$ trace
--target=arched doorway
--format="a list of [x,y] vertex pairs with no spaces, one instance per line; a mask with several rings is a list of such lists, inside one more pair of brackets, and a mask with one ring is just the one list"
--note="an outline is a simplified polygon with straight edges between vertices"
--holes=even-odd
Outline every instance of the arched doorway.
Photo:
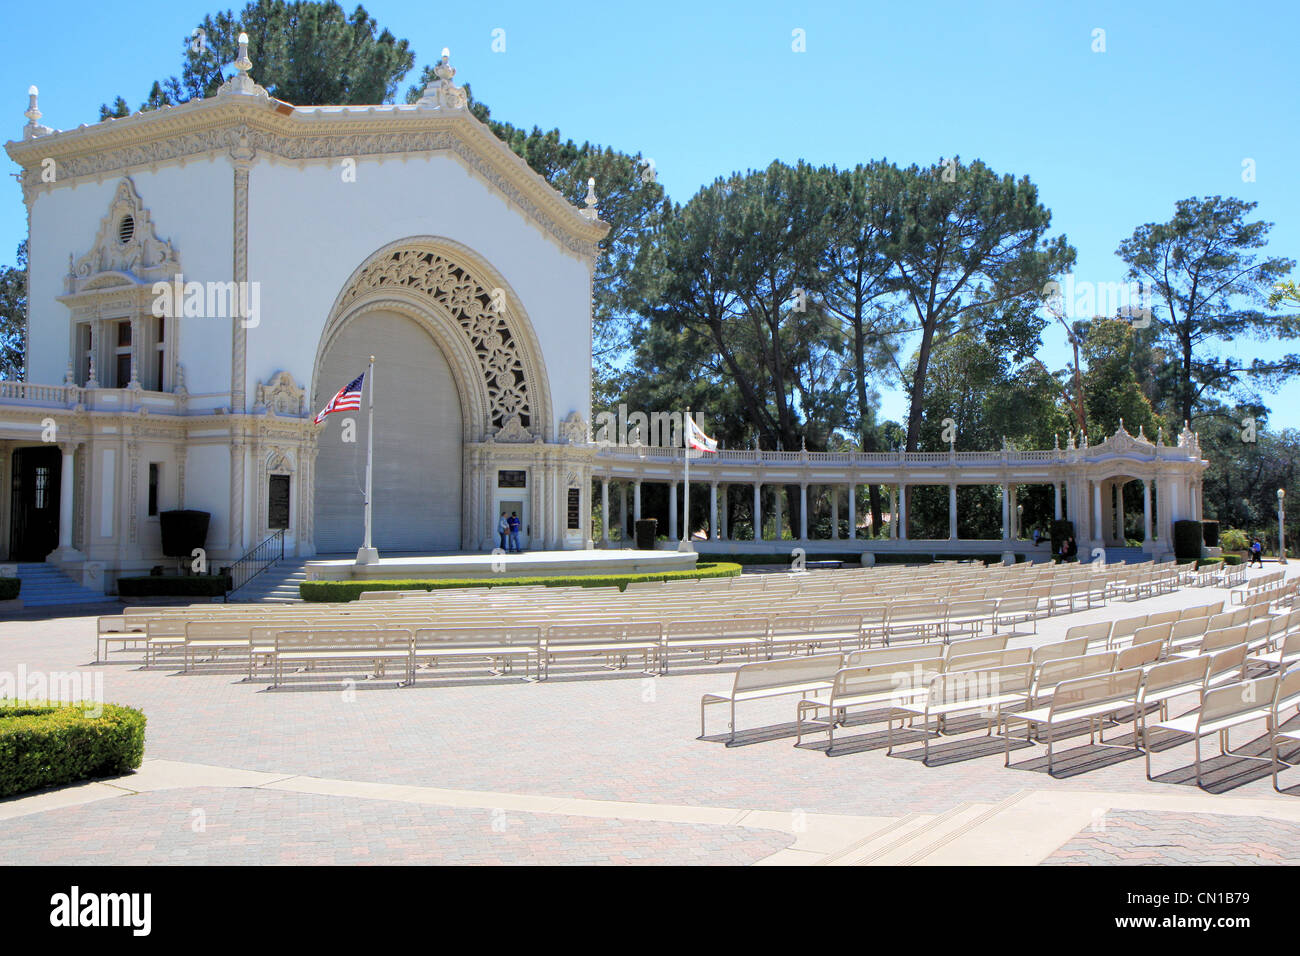
[[[461,398],[448,361],[428,329],[411,317],[383,308],[359,312],[334,334],[321,358],[316,378],[315,407],[320,408],[338,389],[364,371],[370,355],[375,355],[375,406],[373,544],[381,551],[448,552],[461,549],[463,422]],[[367,410],[365,403],[360,411],[331,414],[319,434],[314,496],[316,550],[320,553],[351,553],[362,544],[364,532],[363,495],[365,478]],[[346,441],[345,419],[355,420],[354,441]]]

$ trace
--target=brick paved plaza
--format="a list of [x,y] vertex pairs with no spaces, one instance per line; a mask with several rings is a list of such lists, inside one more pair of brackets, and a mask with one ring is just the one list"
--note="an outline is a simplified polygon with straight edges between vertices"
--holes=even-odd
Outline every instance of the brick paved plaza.
[[[730,666],[676,667],[664,678],[629,672],[556,676],[542,684],[466,672],[401,688],[388,681],[335,682],[273,690],[245,679],[241,665],[183,673],[166,663],[144,671],[135,652],[115,652],[111,663],[93,664],[94,616],[0,622],[0,671],[102,673],[105,700],[141,708],[149,718],[144,766],[133,775],[0,801],[0,862],[5,864],[164,863],[822,863],[1296,863],[1300,820],[1300,770],[1283,772],[1284,795],[1272,791],[1267,763],[1219,754],[1212,738],[1205,741],[1207,788],[1194,785],[1190,742],[1156,750],[1150,783],[1127,723],[1108,731],[1104,748],[1075,737],[1059,747],[1056,777],[1048,777],[1044,747],[1020,745],[1004,769],[1001,742],[977,729],[932,745],[931,767],[921,765],[919,736],[885,756],[883,722],[846,728],[829,759],[819,737],[793,747],[794,698],[742,706],[737,745],[725,746],[723,709],[710,717],[710,739],[698,740],[700,694],[729,684]],[[1207,587],[1040,620],[1036,636],[1022,624],[1011,646],[1056,641],[1074,624],[1226,599],[1227,592]],[[1232,746],[1263,754],[1263,724],[1233,734]]]

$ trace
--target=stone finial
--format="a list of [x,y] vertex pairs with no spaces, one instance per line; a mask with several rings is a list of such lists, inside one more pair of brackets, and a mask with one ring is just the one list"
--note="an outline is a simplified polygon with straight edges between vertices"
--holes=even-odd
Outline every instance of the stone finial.
[[1059,433],[1054,433],[1054,451],[1060,451],[1059,437]]
[[467,108],[467,95],[463,88],[454,85],[454,78],[457,71],[450,63],[450,48],[443,48],[441,58],[432,71],[437,79],[428,83],[421,98],[416,105],[420,108],[462,110]]
[[598,219],[597,198],[595,191],[595,177],[589,177],[587,194],[584,200],[585,204],[585,208],[580,211],[584,218],[591,220]]
[[1068,433],[1067,444],[1067,449],[1071,451],[1076,450],[1076,444],[1073,429]]
[[29,122],[23,127],[23,139],[29,139],[50,133],[54,130],[39,123],[42,114],[38,106],[38,88],[32,84],[28,89],[29,105],[24,114]]
[[266,90],[255,82],[249,74],[253,64],[248,55],[248,34],[242,31],[238,37],[238,54],[232,65],[236,72],[218,89],[218,95],[235,94],[256,95],[264,97],[269,95]]

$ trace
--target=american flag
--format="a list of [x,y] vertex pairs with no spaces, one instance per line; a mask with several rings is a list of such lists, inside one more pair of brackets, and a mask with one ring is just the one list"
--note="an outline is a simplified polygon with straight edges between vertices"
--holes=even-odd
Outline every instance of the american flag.
[[326,416],[336,411],[349,410],[359,410],[361,406],[361,396],[365,373],[363,372],[336,394],[314,418],[314,423],[319,425],[323,422]]

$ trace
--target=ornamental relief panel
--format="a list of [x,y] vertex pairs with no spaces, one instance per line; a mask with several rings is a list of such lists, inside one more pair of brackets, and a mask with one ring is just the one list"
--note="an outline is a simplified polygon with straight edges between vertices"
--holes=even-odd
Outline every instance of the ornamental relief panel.
[[534,431],[532,390],[517,334],[502,295],[480,282],[463,267],[435,253],[413,249],[393,251],[365,268],[339,302],[340,308],[371,292],[397,289],[418,292],[434,300],[459,324],[476,358],[489,401],[489,424],[495,429],[504,430],[511,440],[520,440]]

